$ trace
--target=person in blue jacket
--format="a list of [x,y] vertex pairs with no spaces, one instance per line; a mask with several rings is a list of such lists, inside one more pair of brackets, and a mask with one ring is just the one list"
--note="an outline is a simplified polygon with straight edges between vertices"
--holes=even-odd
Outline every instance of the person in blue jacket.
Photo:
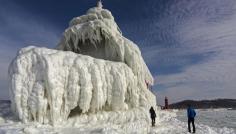
[[191,128],[190,124],[192,123],[193,129],[193,133],[195,133],[195,128],[194,119],[196,115],[196,114],[195,110],[190,106],[192,105],[188,105],[187,111],[188,121],[188,130],[191,134]]

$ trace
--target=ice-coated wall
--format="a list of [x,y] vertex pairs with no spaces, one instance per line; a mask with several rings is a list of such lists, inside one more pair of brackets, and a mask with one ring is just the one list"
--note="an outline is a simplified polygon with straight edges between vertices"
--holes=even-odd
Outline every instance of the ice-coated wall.
[[120,111],[131,110],[138,107],[148,107],[156,105],[156,98],[149,90],[146,84],[153,84],[153,79],[141,55],[139,48],[131,41],[122,36],[121,32],[114,20],[113,16],[108,10],[97,7],[88,10],[86,15],[75,18],[71,21],[68,29],[66,29],[61,40],[56,49],[50,49],[31,46],[21,49],[9,67],[9,78],[10,92],[12,104],[12,109],[16,115],[24,122],[35,121],[45,124],[49,123],[55,125],[66,120],[75,114],[77,115],[91,113],[95,113],[98,111]]

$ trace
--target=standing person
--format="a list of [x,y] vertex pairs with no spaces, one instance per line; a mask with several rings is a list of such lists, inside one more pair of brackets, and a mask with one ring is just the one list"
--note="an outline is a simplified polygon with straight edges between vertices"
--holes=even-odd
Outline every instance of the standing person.
[[195,128],[194,119],[196,115],[196,114],[195,110],[190,106],[192,105],[188,105],[187,111],[188,121],[188,130],[191,134],[191,126],[190,126],[192,122],[193,129],[193,133],[195,133]]
[[153,108],[152,106],[150,109],[151,110],[149,110],[152,122],[152,126],[155,126],[155,122],[156,114],[154,109]]

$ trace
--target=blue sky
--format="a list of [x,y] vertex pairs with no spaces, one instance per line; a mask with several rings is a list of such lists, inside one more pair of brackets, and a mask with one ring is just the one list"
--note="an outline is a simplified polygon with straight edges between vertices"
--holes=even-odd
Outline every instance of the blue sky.
[[[135,42],[141,49],[143,56],[155,79],[154,92],[157,96],[159,103],[163,104],[163,100],[164,96],[168,96],[171,102],[187,99],[202,99],[225,98],[236,98],[236,52],[236,0],[137,0],[133,1],[121,0],[103,0],[104,7],[111,11],[124,36]],[[10,62],[15,56],[18,50],[23,47],[30,45],[42,46],[52,48],[56,46],[65,28],[67,28],[70,20],[74,17],[82,15],[91,7],[96,6],[96,0],[33,0],[0,0],[0,67],[1,71],[0,76],[0,99],[8,99],[7,69]]]

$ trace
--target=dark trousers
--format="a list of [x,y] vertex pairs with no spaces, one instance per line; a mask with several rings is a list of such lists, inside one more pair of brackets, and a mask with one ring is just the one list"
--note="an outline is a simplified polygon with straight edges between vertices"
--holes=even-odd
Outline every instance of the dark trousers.
[[154,119],[152,116],[151,118],[152,122],[152,126],[155,126],[155,116]]
[[195,133],[195,129],[194,118],[189,118],[188,121],[188,129],[190,133],[191,131],[191,126],[190,126],[192,122],[193,129],[193,133]]

